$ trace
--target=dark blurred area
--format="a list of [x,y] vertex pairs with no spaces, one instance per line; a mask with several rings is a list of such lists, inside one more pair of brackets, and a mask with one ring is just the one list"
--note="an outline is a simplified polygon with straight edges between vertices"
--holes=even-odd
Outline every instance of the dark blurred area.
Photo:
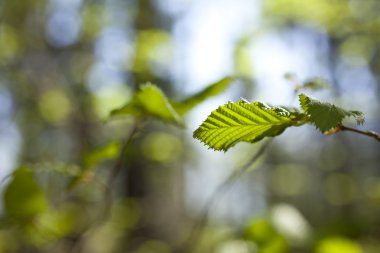
[[[380,253],[380,144],[371,139],[350,132],[327,136],[316,131],[313,126],[290,129],[272,142],[265,153],[246,174],[229,185],[228,190],[216,196],[212,195],[228,176],[254,154],[261,144],[239,144],[226,154],[209,150],[192,138],[192,131],[219,105],[243,97],[251,101],[259,100],[278,105],[298,105],[293,92],[296,84],[318,76],[331,84],[329,89],[308,92],[313,96],[366,113],[366,123],[359,128],[380,132],[379,109],[380,83],[380,2],[375,0],[92,0],[0,0],[0,174],[1,184],[0,253],[70,252],[85,253],[130,252],[137,253],[204,252],[227,253],[365,253]],[[203,103],[186,116],[186,128],[170,125],[151,118],[137,124],[131,118],[109,119],[109,112],[127,102],[142,83],[151,82],[157,85],[172,99],[181,99],[228,75],[240,77],[226,92]],[[203,207],[212,201],[213,205],[205,217]]]

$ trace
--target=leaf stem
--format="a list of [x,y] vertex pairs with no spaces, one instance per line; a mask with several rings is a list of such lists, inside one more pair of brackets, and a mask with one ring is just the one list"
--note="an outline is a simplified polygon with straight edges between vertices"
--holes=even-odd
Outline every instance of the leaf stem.
[[127,148],[131,141],[138,128],[138,121],[135,120],[132,124],[131,128],[129,131],[128,135],[124,140],[122,143],[119,154],[109,174],[105,187],[104,198],[106,212],[105,210],[105,217],[107,217],[109,212],[111,208],[113,196],[112,198],[112,187],[115,180],[125,164],[125,156]]
[[357,129],[349,127],[342,125],[340,125],[339,128],[340,131],[349,131],[364,135],[368,136],[369,137],[373,138],[380,142],[380,134],[376,132],[372,131],[364,131]]
[[272,139],[270,139],[264,143],[254,155],[243,166],[236,170],[232,171],[230,175],[221,183],[213,193],[206,203],[200,215],[198,222],[193,227],[189,237],[184,243],[179,251],[180,253],[184,250],[187,252],[192,252],[193,246],[200,244],[196,241],[199,241],[201,236],[200,233],[201,229],[207,224],[211,208],[221,194],[222,194],[227,190],[229,185],[235,181],[249,169],[263,154],[269,145]]

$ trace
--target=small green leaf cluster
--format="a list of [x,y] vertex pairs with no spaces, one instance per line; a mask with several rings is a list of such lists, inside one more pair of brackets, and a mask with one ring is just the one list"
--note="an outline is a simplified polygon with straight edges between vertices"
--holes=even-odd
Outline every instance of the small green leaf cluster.
[[310,78],[303,82],[299,81],[296,75],[292,73],[286,73],[284,77],[289,81],[294,84],[294,91],[297,93],[307,90],[315,91],[318,90],[329,89],[330,85],[327,80],[324,79],[319,77]]
[[364,113],[357,111],[348,111],[329,103],[319,101],[311,98],[303,94],[299,94],[299,99],[301,107],[306,114],[310,115],[310,122],[314,124],[322,133],[328,131],[342,123],[342,120],[347,117],[354,117],[358,124],[364,124]]
[[314,124],[318,130],[324,133],[339,126],[344,118],[349,117],[354,117],[359,125],[364,122],[364,114],[358,111],[348,111],[330,103],[320,101],[309,97],[303,94],[299,94],[299,100],[302,111],[296,109],[284,107],[274,107],[258,102],[248,103],[244,99],[234,103],[230,102],[214,110],[200,126],[194,132],[193,137],[199,140],[212,149],[226,151],[238,143],[243,142],[254,143],[259,141],[266,137],[272,137],[277,136],[283,133],[285,129],[291,126],[300,126],[306,124]]
[[133,116],[138,118],[151,117],[171,123],[182,125],[182,121],[181,117],[209,97],[217,95],[225,90],[234,80],[232,77],[226,77],[219,81],[208,86],[199,92],[180,101],[169,100],[164,93],[155,85],[148,83],[141,85],[138,91],[134,95],[130,101],[126,103],[123,107],[116,109],[111,112],[111,116]]

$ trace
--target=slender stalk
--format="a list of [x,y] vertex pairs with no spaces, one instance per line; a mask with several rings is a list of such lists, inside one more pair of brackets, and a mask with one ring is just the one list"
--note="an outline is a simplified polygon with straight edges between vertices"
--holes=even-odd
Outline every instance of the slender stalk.
[[270,139],[262,145],[249,161],[246,162],[243,166],[238,169],[233,171],[217,188],[213,193],[206,203],[200,215],[199,221],[195,224],[190,233],[190,235],[181,248],[178,252],[192,252],[194,245],[198,245],[201,238],[200,233],[202,229],[207,224],[211,208],[216,201],[220,196],[222,194],[227,190],[229,185],[238,179],[260,158],[269,145],[272,139]]
[[106,211],[106,216],[107,216],[111,207],[112,201],[112,186],[115,180],[125,164],[125,157],[127,148],[137,130],[138,126],[138,122],[133,122],[132,126],[127,137],[126,137],[122,143],[122,145],[118,156],[110,172],[105,186],[104,199]]
[[364,135],[375,139],[376,140],[380,142],[380,134],[376,132],[372,131],[364,131],[357,129],[349,127],[342,125],[340,125],[339,128],[340,131],[349,131]]
[[110,169],[110,172],[105,185],[104,195],[103,199],[104,203],[104,210],[102,209],[99,217],[96,222],[92,224],[92,226],[86,229],[77,235],[75,243],[71,246],[71,251],[80,253],[82,251],[84,235],[89,231],[105,222],[110,215],[112,207],[113,198],[112,193],[112,187],[115,180],[125,164],[125,157],[128,145],[129,145],[138,128],[138,122],[135,120],[132,125],[128,134],[123,141],[117,158],[114,164]]

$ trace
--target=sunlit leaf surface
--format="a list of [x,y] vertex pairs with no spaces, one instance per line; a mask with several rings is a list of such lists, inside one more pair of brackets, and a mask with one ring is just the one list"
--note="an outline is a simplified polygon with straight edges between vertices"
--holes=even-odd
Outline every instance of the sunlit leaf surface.
[[292,119],[295,115],[287,110],[279,107],[271,107],[260,102],[249,103],[243,100],[233,103],[231,102],[220,107],[212,112],[202,124],[194,133],[193,137],[200,140],[212,149],[225,151],[232,147],[239,142],[245,142],[254,143],[266,137],[272,137],[281,134],[285,129],[293,124]]

